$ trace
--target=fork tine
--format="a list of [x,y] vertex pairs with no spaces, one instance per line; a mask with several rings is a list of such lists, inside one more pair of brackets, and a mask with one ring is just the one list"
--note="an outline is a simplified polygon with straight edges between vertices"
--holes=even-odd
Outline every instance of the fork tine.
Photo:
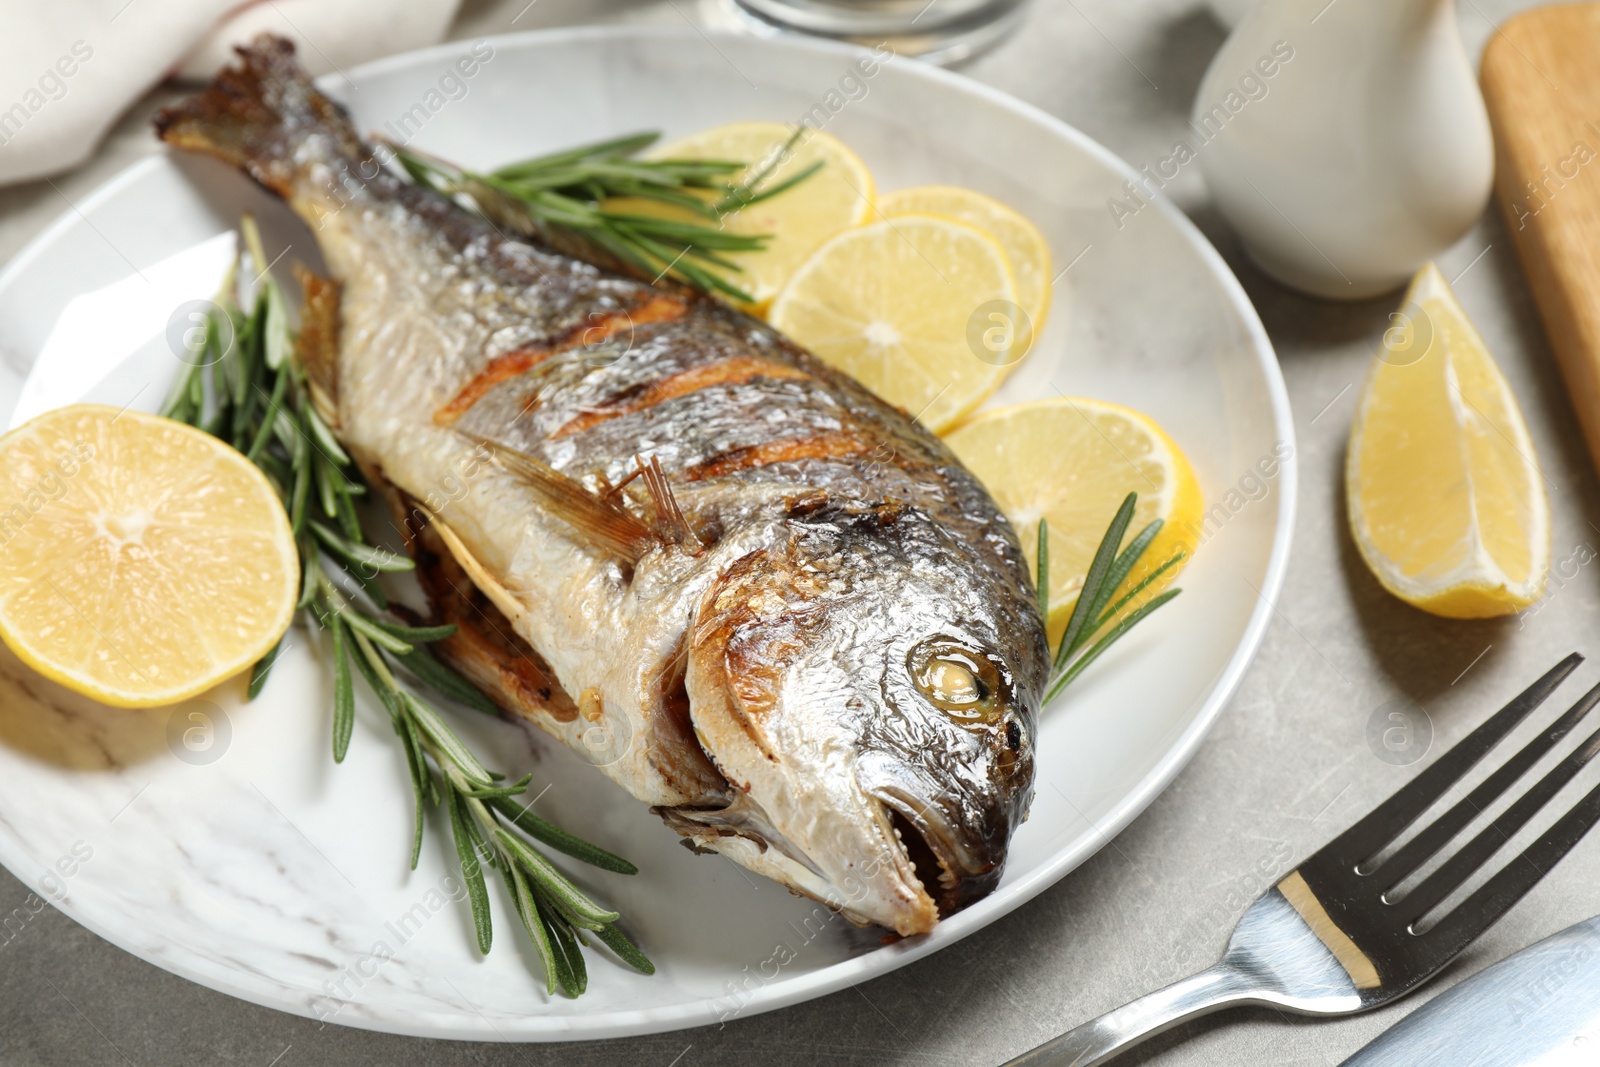
[[1396,904],[1408,927],[1420,919],[1447,897],[1525,825],[1600,751],[1600,730],[1590,737],[1449,860]]
[[1325,847],[1312,859],[1323,859],[1343,866],[1367,861],[1420,817],[1428,808],[1559,686],[1584,658],[1573,652],[1452,748],[1426,770]]
[[1454,955],[1495,922],[1541,880],[1589,831],[1600,819],[1600,786],[1596,786],[1539,839],[1422,936],[1438,954]]
[[1433,856],[1573,730],[1600,701],[1600,685],[1596,685],[1543,733],[1528,744],[1464,798],[1386,860],[1373,874],[1382,878],[1390,890]]

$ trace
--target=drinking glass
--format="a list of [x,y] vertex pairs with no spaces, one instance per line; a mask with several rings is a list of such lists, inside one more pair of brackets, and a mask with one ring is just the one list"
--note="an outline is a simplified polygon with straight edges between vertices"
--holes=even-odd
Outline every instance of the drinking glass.
[[939,63],[953,63],[971,57],[996,43],[1018,24],[1029,0],[732,0],[744,15],[763,26],[853,41],[870,46],[885,44],[899,54],[911,55]]

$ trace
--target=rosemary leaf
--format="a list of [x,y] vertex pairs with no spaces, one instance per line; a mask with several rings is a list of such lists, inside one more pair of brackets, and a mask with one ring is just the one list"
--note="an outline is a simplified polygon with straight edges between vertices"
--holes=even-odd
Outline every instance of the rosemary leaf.
[[1158,519],[1148,525],[1122,550],[1108,570],[1106,576],[1089,606],[1090,623],[1078,636],[1077,647],[1084,646],[1093,636],[1093,631],[1103,624],[1103,616],[1108,604],[1161,529],[1163,521]]
[[350,653],[345,627],[339,614],[330,614],[329,623],[332,640],[335,677],[333,735],[333,755],[336,763],[342,763],[346,755],[353,731],[354,721],[354,696],[350,662]]
[[597,929],[601,925],[616,921],[619,917],[618,913],[604,909],[589,899],[542,856],[514,835],[503,829],[496,829],[497,841],[554,901],[559,901],[562,911]]
[[1174,589],[1161,594],[1131,614],[1119,623],[1078,659],[1052,683],[1045,697],[1045,703],[1050,702],[1088,666],[1144,618],[1178,595],[1182,590]]
[[586,985],[586,975],[572,929],[558,910],[553,907],[548,897],[542,891],[536,880],[532,885],[539,914],[551,936],[558,985],[567,996],[576,998],[583,992]]
[[778,195],[801,183],[819,170],[824,164],[819,160],[809,165],[790,177],[772,186],[752,192],[741,199],[735,200],[732,197],[717,205],[717,209],[724,212],[750,206]]
[[314,540],[308,532],[303,531],[296,537],[302,568],[302,579],[301,596],[296,605],[296,610],[303,610],[311,606],[314,600],[322,578],[322,574]]
[[526,786],[498,786],[483,788],[472,788],[461,791],[463,796],[476,800],[485,801],[510,797],[520,795],[524,790]]
[[397,659],[421,680],[446,697],[485,714],[498,717],[501,709],[479,689],[456,672],[443,664],[425,649],[418,648],[409,653],[397,655]]
[[550,935],[538,911],[537,904],[527,877],[515,863],[504,865],[501,872],[514,901],[520,919],[544,966],[547,994],[554,994],[557,986],[557,966],[555,958],[555,948],[551,942]]
[[1180,564],[1185,557],[1183,552],[1179,552],[1155,569],[1115,602],[1107,607],[1095,622],[1096,631],[1103,627],[1152,584],[1169,571]]
[[445,799],[457,852],[468,892],[480,952],[487,955],[492,945],[492,925],[488,896],[478,852],[479,841],[462,810],[462,803],[453,789],[446,788]]
[[325,423],[317,413],[315,407],[308,403],[302,412],[303,420],[310,429],[312,437],[331,462],[340,466],[350,465],[351,460]]
[[1042,616],[1048,625],[1050,610],[1048,521],[1042,518],[1038,524],[1036,547],[1036,589],[1039,607]]
[[354,542],[318,521],[308,519],[308,525],[319,541],[337,555],[356,566],[368,567],[381,572],[410,572],[416,567],[413,561],[392,551]]
[[1132,517],[1137,494],[1131,492],[1124,500],[1097,550],[1079,593],[1077,601],[1055,658],[1054,667],[1058,670],[1065,667],[1067,660],[1078,645],[1079,634],[1095,615],[1092,605],[1099,594],[1106,575],[1114,562],[1123,537]]
[[1164,527],[1164,520],[1157,518],[1150,523],[1123,548],[1107,574],[1106,584],[1108,592],[1117,589],[1127,577],[1149,546]]
[[305,435],[298,425],[286,398],[285,404],[281,405],[273,418],[272,429],[273,434],[286,452],[296,459],[308,447]]
[[422,733],[426,735],[469,781],[477,785],[487,786],[493,784],[489,773],[444,721],[430,706],[407,690],[400,690],[401,703],[410,711],[412,719]]
[[[808,128],[799,123],[784,145],[761,164],[755,173],[736,186],[729,188],[723,199],[718,202],[715,210],[722,214],[754,202],[758,195],[757,190],[776,168],[789,158],[793,149],[808,132]],[[807,176],[816,169],[815,165],[808,170]],[[784,183],[786,188],[793,183]]]
[[428,796],[436,791],[432,775],[428,770],[420,739],[410,720],[402,717],[396,720],[396,731],[402,741],[413,778],[414,807],[413,818],[413,836],[410,869],[416,870],[420,857],[425,827],[425,807]]
[[386,650],[397,655],[403,655],[413,651],[413,646],[381,629],[357,612],[352,610],[346,617],[345,621],[350,628]]
[[279,412],[288,381],[288,375],[278,375],[271,392],[266,413],[248,447],[245,451],[246,458],[253,462],[257,461],[271,434]]
[[[359,516],[356,512],[351,492],[351,485],[335,472],[336,483],[335,502],[337,517],[347,539],[355,544],[363,543],[364,537]],[[398,570],[414,570],[414,565],[408,558],[387,552],[387,557],[396,562]],[[363,586],[368,588],[369,582],[365,579],[377,577],[373,576],[361,576]]]
[[324,516],[330,519],[338,518],[339,512],[337,497],[337,485],[330,473],[329,467],[319,454],[312,453],[309,464],[315,474],[315,479],[319,500]]
[[607,924],[596,931],[597,936],[605,944],[624,962],[643,974],[650,975],[655,973],[655,966],[615,924]]
[[[263,355],[266,367],[270,370],[277,370],[283,366],[288,353],[292,348],[287,311],[281,289],[270,277],[264,275],[266,308]],[[267,267],[265,262],[259,265],[264,274]]]
[[270,652],[255,664],[252,670],[247,689],[247,699],[253,701],[264,688],[272,668],[283,648],[281,639]]
[[309,461],[295,463],[293,484],[289,506],[291,530],[297,537],[302,532],[305,519],[306,504],[313,477],[310,467]]
[[411,626],[373,618],[372,623],[396,637],[413,644],[425,644],[443,640],[455,634],[458,628],[454,623],[434,626]]
[[363,671],[376,694],[385,702],[394,720],[405,720],[405,710],[400,700],[400,689],[377,648],[367,635],[358,629],[352,627],[354,642],[366,665]]
[[617,873],[632,875],[638,873],[638,868],[627,860],[575,836],[534,814],[527,807],[509,798],[488,801],[488,806],[533,838],[559,851],[597,867]]
[[558,943],[566,956],[569,979],[567,990],[568,995],[574,998],[581,996],[587,990],[587,969],[579,944],[582,939],[582,934],[568,926],[556,924],[552,927],[556,931]]

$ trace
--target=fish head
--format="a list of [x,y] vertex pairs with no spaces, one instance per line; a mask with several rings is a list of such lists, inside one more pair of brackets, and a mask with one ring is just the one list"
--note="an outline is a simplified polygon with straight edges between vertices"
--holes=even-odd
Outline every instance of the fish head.
[[771,851],[766,872],[862,921],[878,922],[903,934],[918,933],[989,892],[1000,878],[1012,832],[1027,815],[1034,777],[1034,741],[1045,667],[1044,628],[1019,562],[956,540],[920,510],[884,505],[859,513],[820,514],[787,521],[777,545],[748,554],[726,569],[702,602],[691,644],[687,676],[695,734],[734,792],[738,820],[725,830],[758,837]]

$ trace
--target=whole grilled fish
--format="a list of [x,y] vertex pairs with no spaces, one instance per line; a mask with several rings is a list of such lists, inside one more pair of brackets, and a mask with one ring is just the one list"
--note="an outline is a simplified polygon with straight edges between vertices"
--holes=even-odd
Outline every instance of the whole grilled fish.
[[715,851],[863,922],[914,935],[991,890],[1032,797],[1034,729],[1048,661],[1042,622],[1016,536],[985,491],[940,442],[910,419],[755,319],[680,286],[650,284],[545,243],[512,238],[438,194],[392,175],[360,140],[342,108],[311,87],[284,40],[261,37],[203,93],[156,118],[165,141],[232,161],[311,224],[334,279],[301,276],[307,294],[300,345],[319,399],[371,479],[392,489],[412,523],[422,580],[438,616],[461,627],[442,653],[507,708],[566,742],[663,817],[697,851]]

